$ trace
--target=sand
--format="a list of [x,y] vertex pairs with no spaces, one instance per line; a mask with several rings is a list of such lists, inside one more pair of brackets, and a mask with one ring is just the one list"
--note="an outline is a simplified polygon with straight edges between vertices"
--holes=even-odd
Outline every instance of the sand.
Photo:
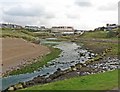
[[[35,59],[39,57],[43,57],[41,56],[48,54],[50,51],[48,47],[40,45],[34,44],[30,42],[28,42],[22,39],[14,38],[1,38],[2,40],[2,49],[1,47],[0,51],[2,51],[2,65],[1,63],[2,69],[2,73],[4,73],[9,70],[17,67],[20,65],[29,63],[33,61],[33,59]],[[0,59],[1,61],[1,56]]]

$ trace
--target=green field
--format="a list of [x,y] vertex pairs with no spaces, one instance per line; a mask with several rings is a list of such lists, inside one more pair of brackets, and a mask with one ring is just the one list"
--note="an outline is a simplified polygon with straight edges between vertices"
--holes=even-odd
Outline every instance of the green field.
[[21,90],[24,91],[22,90],[26,91],[29,90],[27,91],[38,90],[108,90],[118,87],[118,70],[114,70],[114,71],[107,72],[98,74],[90,75],[86,76],[78,77],[73,78],[60,81],[55,82],[42,85],[35,86]]

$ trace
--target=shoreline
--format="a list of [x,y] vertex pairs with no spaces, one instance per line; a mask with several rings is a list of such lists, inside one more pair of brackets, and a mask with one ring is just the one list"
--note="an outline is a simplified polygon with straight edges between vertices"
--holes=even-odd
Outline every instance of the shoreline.
[[[48,62],[58,57],[58,56],[61,52],[62,51],[56,48],[50,47],[49,48],[51,52],[39,58],[38,56],[38,58],[33,60],[33,63],[27,64],[26,65],[21,67],[22,68],[16,69],[10,72],[6,75],[3,77],[9,76],[22,74],[29,73],[33,72],[41,68],[42,67]],[[56,55],[53,56],[53,54],[55,54],[56,52]]]
[[[93,74],[105,73],[104,72],[117,70],[119,68],[117,68],[118,66],[115,68],[110,68],[110,66],[108,66],[108,69],[106,69],[103,67],[109,64],[111,64],[111,60],[113,60],[112,63],[115,64],[116,67],[116,63],[118,65],[117,62],[113,62],[117,60],[117,58],[105,58],[103,59],[102,59],[99,61],[88,64],[84,63],[85,64],[81,63],[77,64],[73,67],[71,67],[71,68],[64,71],[63,71],[59,69],[53,74],[46,78],[45,76],[38,76],[29,81],[25,82],[21,82],[15,85],[13,85],[5,90],[10,90],[11,88],[11,87],[15,89],[13,90],[18,90],[20,89],[27,88],[38,85],[42,85],[48,83],[50,83],[63,80],[69,79],[74,77],[85,76]],[[97,69],[97,64],[101,66],[99,68],[101,69]],[[110,60],[110,62],[106,63],[106,60]],[[22,86],[22,88],[19,87]],[[20,86],[17,86],[18,85]]]
[[35,62],[36,62],[37,59],[41,59],[44,56],[51,52],[49,48],[47,46],[35,44],[27,41],[23,39],[15,38],[2,38],[2,54],[3,52],[2,61],[2,70],[5,70],[3,71],[2,72],[2,76],[5,76],[10,74],[8,73],[14,70],[18,70],[22,68],[20,67],[24,67]]

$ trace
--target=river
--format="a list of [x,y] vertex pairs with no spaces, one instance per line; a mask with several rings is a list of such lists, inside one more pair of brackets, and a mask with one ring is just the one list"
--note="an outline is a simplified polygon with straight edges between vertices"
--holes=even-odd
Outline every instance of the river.
[[[60,43],[56,43],[58,44],[54,46],[54,48],[58,48],[62,50],[62,52],[59,56],[59,58],[57,58],[49,62],[48,62],[47,66],[45,66],[41,69],[38,70],[40,71],[36,71],[32,73],[29,73],[17,75],[10,76],[2,78],[0,78],[0,84],[2,81],[2,84],[0,90],[3,90],[7,88],[12,85],[14,85],[20,82],[23,82],[31,80],[35,77],[39,75],[42,76],[42,75],[46,75],[46,77],[47,77],[57,71],[58,68],[62,69],[60,70],[65,70],[69,68],[71,67],[69,66],[75,66],[75,64],[80,63],[85,63],[85,60],[86,62],[89,58],[93,58],[92,54],[93,56],[94,54],[89,52],[89,51],[82,49],[81,46],[77,45],[76,43],[70,42],[58,42]],[[83,53],[84,55],[85,56],[80,56],[80,53]]]

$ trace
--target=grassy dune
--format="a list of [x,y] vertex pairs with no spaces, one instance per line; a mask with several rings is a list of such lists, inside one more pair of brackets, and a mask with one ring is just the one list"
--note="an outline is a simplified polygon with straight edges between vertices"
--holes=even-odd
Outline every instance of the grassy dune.
[[[6,30],[8,29],[2,30],[0,28],[0,37],[4,37],[3,38],[7,37],[18,38],[22,38],[29,41],[33,41],[37,38],[34,36],[34,33],[26,31],[27,30]],[[26,33],[25,34],[25,32],[26,32]]]

